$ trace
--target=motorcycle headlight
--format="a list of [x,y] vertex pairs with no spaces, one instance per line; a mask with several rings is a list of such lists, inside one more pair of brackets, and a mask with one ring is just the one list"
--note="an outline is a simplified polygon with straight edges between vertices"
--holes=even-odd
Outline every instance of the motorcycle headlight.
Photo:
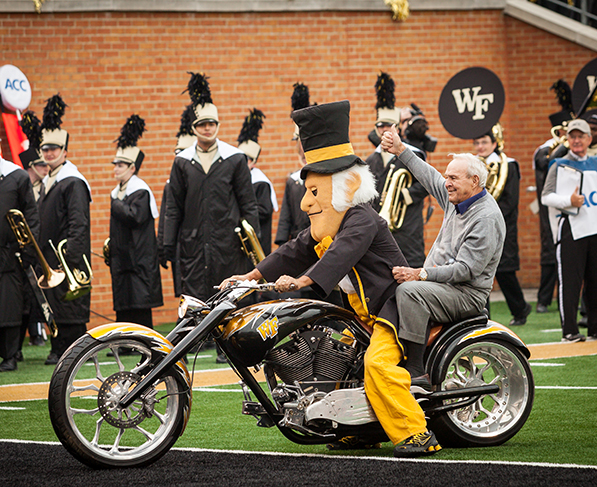
[[198,299],[191,296],[185,295],[181,295],[180,302],[178,309],[178,316],[181,320],[186,317],[188,313],[192,312],[198,309],[204,309],[207,307],[206,303]]

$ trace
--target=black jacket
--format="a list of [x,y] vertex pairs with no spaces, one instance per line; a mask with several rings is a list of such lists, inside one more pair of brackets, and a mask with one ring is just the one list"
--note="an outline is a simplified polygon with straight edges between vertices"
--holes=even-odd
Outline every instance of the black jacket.
[[240,241],[234,230],[243,218],[247,220],[259,235],[259,221],[257,205],[251,182],[250,173],[245,155],[228,144],[218,141],[220,157],[214,161],[206,175],[201,164],[193,160],[195,145],[179,153],[174,160],[169,180],[170,188],[168,192],[164,233],[164,247],[172,253],[176,243],[180,242],[180,262],[183,293],[205,300],[214,294],[213,286],[219,285],[222,280],[232,275],[247,272],[250,264],[241,247]]
[[271,198],[271,190],[270,185],[266,182],[260,181],[252,185],[256,198],[258,209],[261,233],[260,242],[265,255],[269,255],[271,252],[271,236],[272,216],[274,209]]
[[163,305],[162,291],[154,223],[154,219],[150,207],[150,193],[146,190],[140,189],[122,199],[111,198],[110,239],[110,253],[113,301],[114,310],[119,311],[154,308]]
[[541,196],[547,175],[549,163],[549,145],[545,145],[537,149],[534,155],[536,190],[539,207],[540,236],[541,242],[541,248],[540,265],[556,265],[556,259],[555,246],[551,230],[549,219],[549,212],[547,207],[541,203]]
[[[424,225],[423,214],[424,202],[429,193],[413,176],[411,187],[407,189],[413,202],[406,207],[403,225],[392,233],[406,259],[411,267],[418,268],[423,266],[425,259]],[[408,169],[395,157],[384,167],[381,153],[376,151],[367,158],[367,162],[376,178],[376,188],[380,196],[374,201],[374,208],[379,212],[381,208],[380,201],[382,192],[391,164],[395,164],[395,169]],[[416,155],[423,159],[422,153],[415,151]]]
[[[55,182],[47,193],[42,188],[42,193],[38,202],[41,222],[40,243],[40,249],[51,268],[55,269],[59,267],[59,262],[49,242],[51,240],[56,248],[63,239],[67,239],[66,250],[66,260],[71,271],[78,269],[88,274],[87,267],[83,259],[84,254],[90,263],[90,222],[89,207],[91,200],[90,192],[86,183],[82,177],[70,176]],[[90,293],[71,301],[63,301],[62,297],[68,290],[67,278],[62,284],[55,288],[44,291],[54,313],[56,323],[69,324],[80,324],[89,322]],[[67,169],[66,163],[61,172]]]
[[506,226],[506,234],[502,256],[496,272],[518,271],[520,267],[517,225],[518,215],[520,176],[519,166],[517,161],[509,159],[508,166],[508,176],[502,193],[498,200],[498,204],[503,215]]
[[[10,209],[16,209],[21,211],[35,238],[39,243],[39,216],[28,173],[19,168],[4,176],[0,173],[0,327],[12,327],[21,325],[23,309],[23,291],[25,283],[25,276],[15,254],[19,249],[19,245],[6,217],[6,215]],[[5,167],[13,164],[1,159],[0,164]]]
[[300,204],[305,192],[304,182],[294,174],[287,178],[278,224],[277,232],[275,238],[276,245],[282,245],[291,239],[296,238],[301,231],[310,226],[310,221],[306,213],[300,209]]

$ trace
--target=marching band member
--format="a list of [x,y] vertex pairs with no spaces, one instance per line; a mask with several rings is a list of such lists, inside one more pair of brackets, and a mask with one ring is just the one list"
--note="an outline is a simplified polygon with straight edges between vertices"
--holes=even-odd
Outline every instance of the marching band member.
[[22,212],[35,238],[39,237],[39,216],[32,189],[31,183],[27,173],[18,166],[0,157],[0,358],[4,359],[0,365],[0,372],[4,372],[17,370],[17,360],[15,356],[19,349],[20,330],[24,305],[23,293],[25,284],[25,276],[15,253],[19,251],[19,245],[6,217],[7,212],[12,209],[16,209]]
[[[587,333],[591,339],[597,339],[597,262],[597,177],[597,158],[587,156],[587,152],[592,140],[591,131],[588,123],[581,119],[575,119],[567,125],[567,134],[570,150],[567,155],[552,162],[549,168],[542,194],[542,204],[560,210],[555,240],[560,288],[558,293],[559,307],[562,328],[563,342],[572,342],[585,341],[586,337],[578,332],[577,314],[581,288],[584,283],[587,315]],[[564,165],[569,166],[582,173],[582,187],[578,186],[571,194],[557,193],[558,169]]]
[[152,308],[163,305],[162,290],[154,221],[158,216],[157,204],[149,186],[137,176],[145,155],[136,145],[145,129],[145,122],[137,115],[132,115],[126,122],[117,141],[117,152],[113,162],[115,179],[119,182],[111,193],[109,260],[112,283],[113,304],[117,321],[137,323],[153,329]]
[[[39,201],[40,221],[41,219],[40,249],[51,268],[59,268],[59,260],[49,241],[56,247],[66,238],[66,248],[65,261],[69,268],[88,272],[86,263],[83,256],[90,262],[90,223],[89,206],[91,202],[91,190],[88,182],[73,163],[67,160],[69,136],[68,132],[61,128],[63,114],[67,106],[59,95],[55,95],[48,100],[43,114],[41,150],[44,161],[49,165],[50,171],[44,179]],[[52,347],[45,364],[55,365],[63,353],[74,341],[85,333],[90,314],[90,298],[89,293],[70,301],[64,301],[63,297],[69,289],[68,278],[58,287],[47,290],[46,295],[54,313],[59,336],[51,339]]]
[[[425,199],[429,194],[417,180],[413,178],[410,186],[404,188],[395,197],[400,198],[405,206],[403,224],[399,227],[391,230],[394,237],[409,264],[414,267],[422,267],[425,260],[425,251],[423,209]],[[387,73],[382,72],[378,77],[375,87],[377,95],[377,119],[375,125],[376,132],[380,140],[384,133],[390,129],[393,124],[399,125],[401,109],[395,107],[394,82]],[[379,212],[385,200],[384,196],[392,198],[392,195],[383,195],[384,187],[389,187],[389,179],[398,169],[408,170],[393,154],[384,151],[379,144],[376,149],[366,160],[376,178],[377,190],[380,196],[374,203],[374,208]],[[409,144],[410,149],[425,162],[427,156],[423,151]],[[412,179],[412,174],[408,173]],[[386,202],[391,203],[391,199]]]

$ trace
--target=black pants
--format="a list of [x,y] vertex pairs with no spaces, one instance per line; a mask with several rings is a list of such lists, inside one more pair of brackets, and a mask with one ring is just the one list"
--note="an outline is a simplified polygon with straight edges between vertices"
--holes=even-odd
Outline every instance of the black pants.
[[51,353],[55,353],[58,357],[62,356],[68,347],[80,337],[85,334],[87,329],[85,323],[77,324],[72,324],[56,323],[58,330],[58,337],[51,337]]
[[537,296],[537,300],[538,304],[542,304],[548,306],[551,304],[556,284],[558,279],[557,268],[556,264],[541,265],[541,272],[540,285]]
[[559,232],[560,240],[556,248],[556,254],[560,284],[558,296],[560,313],[563,335],[575,334],[579,332],[577,323],[578,307],[582,287],[584,282],[588,323],[587,328],[588,335],[597,335],[597,235],[588,236],[577,240],[573,239],[568,218],[564,217],[560,223]]
[[153,328],[152,311],[151,307],[147,309],[140,309],[128,310],[116,311],[116,322],[124,322],[140,324],[149,328]]
[[516,275],[516,271],[502,271],[496,273],[495,277],[505,298],[507,304],[512,316],[516,318],[521,317],[524,313],[526,305],[523,292]]
[[18,326],[9,326],[5,327],[0,327],[0,358],[5,359],[9,359],[13,358],[16,353],[19,349],[20,327]]

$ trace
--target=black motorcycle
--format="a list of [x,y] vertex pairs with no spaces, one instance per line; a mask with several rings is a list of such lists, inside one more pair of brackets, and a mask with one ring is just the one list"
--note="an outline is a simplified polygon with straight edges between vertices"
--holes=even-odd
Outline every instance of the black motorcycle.
[[[219,291],[207,303],[183,294],[179,308],[179,322],[167,337],[140,325],[116,323],[94,328],[74,343],[61,358],[54,372],[49,389],[49,411],[54,430],[65,448],[81,462],[95,468],[144,466],[154,462],[168,451],[182,434],[189,419],[192,399],[192,380],[184,361],[185,355],[211,337],[215,340],[240,378],[245,397],[241,411],[256,417],[260,427],[276,427],[287,439],[300,444],[324,444],[354,435],[377,442],[387,439],[365,395],[363,384],[363,359],[371,334],[350,311],[325,302],[301,299],[269,301],[238,309],[237,303],[251,292],[273,289],[273,285],[242,282]],[[534,379],[527,360],[530,354],[524,343],[509,329],[482,315],[459,323],[433,324],[425,364],[435,391],[420,391],[415,394],[441,444],[448,446],[494,446],[505,442],[519,431],[529,417],[534,397]],[[249,368],[263,368],[265,384],[260,384]],[[122,350],[135,351],[139,360],[122,356]]]

